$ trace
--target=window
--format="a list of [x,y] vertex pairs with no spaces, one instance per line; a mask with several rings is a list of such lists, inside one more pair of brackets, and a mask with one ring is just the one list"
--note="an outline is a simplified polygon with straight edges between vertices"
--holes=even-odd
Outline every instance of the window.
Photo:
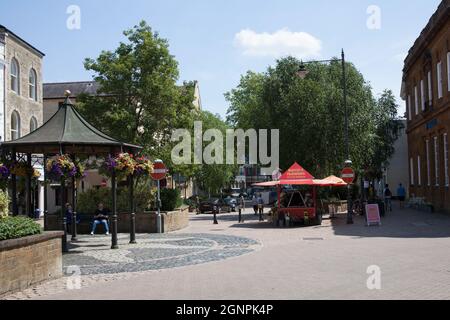
[[16,59],[14,57],[11,61],[10,75],[11,89],[13,91],[19,94],[20,82],[20,72],[19,65]]
[[431,106],[433,98],[432,97],[432,80],[431,71],[428,71],[428,76],[427,74],[428,82],[428,97],[429,103]]
[[411,185],[414,185],[414,167],[413,158],[410,158],[410,181]]
[[13,112],[11,115],[11,140],[15,140],[20,138],[20,117],[18,112],[17,111],[13,111]]
[[31,100],[37,101],[37,78],[36,73],[34,69],[31,69],[29,75],[29,96]]
[[448,91],[450,91],[450,52],[447,52],[447,77]]
[[38,124],[36,118],[33,116],[30,120],[30,133],[36,130],[38,126]]
[[449,185],[449,178],[448,161],[448,136],[446,132],[443,136],[444,155],[444,168],[445,186],[448,187]]
[[421,167],[420,154],[417,158],[417,162],[418,174],[418,184],[420,187],[421,183]]
[[426,153],[427,171],[427,185],[430,186],[431,186],[431,182],[430,165],[430,160],[429,145],[429,141],[427,138],[426,143]]
[[438,94],[438,98],[442,98],[443,97],[442,86],[442,64],[440,61],[437,65],[437,78]]
[[422,111],[426,110],[425,109],[425,93],[424,80],[421,80],[420,83],[421,100],[421,103]]
[[438,136],[434,137],[434,152],[435,170],[435,185],[438,186],[439,186],[439,157],[438,140]]
[[412,119],[412,115],[411,111],[412,113],[411,106],[411,95],[408,95],[408,101],[407,99],[408,109],[408,117],[411,122]]
[[415,114],[418,115],[419,113],[419,102],[418,91],[417,86],[414,87],[415,103]]

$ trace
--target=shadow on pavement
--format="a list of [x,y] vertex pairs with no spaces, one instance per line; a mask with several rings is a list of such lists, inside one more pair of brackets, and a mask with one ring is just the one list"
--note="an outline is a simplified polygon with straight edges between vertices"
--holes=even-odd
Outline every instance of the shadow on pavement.
[[365,218],[362,216],[354,216],[354,225],[347,225],[345,215],[339,215],[337,219],[331,219],[331,226],[335,235],[351,236],[360,238],[369,237],[406,238],[446,238],[450,237],[450,216],[442,213],[433,213],[418,211],[410,209],[400,209],[396,206],[392,212],[388,212],[384,217],[381,217],[381,226],[366,226]]

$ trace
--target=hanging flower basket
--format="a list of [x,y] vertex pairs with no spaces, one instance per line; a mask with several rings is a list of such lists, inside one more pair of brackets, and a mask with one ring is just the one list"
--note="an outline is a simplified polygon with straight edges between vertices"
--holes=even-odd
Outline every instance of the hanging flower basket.
[[71,158],[67,155],[58,155],[47,160],[46,167],[47,172],[50,178],[55,180],[63,178],[67,179],[73,177],[77,175],[77,168]]
[[8,179],[10,172],[10,170],[7,165],[6,165],[2,163],[0,163],[0,179],[4,180]]
[[30,167],[27,162],[23,161],[15,161],[17,162],[13,162],[10,167],[10,173],[19,177],[26,177],[29,175],[33,176],[34,174],[34,169],[31,165]]
[[116,157],[108,156],[100,168],[99,173],[106,176],[111,177],[113,172],[120,178],[124,178],[134,173],[136,164],[132,154],[126,153],[119,153]]
[[141,156],[136,158],[136,163],[134,173],[139,176],[150,176],[153,170],[153,164],[148,158],[144,156]]

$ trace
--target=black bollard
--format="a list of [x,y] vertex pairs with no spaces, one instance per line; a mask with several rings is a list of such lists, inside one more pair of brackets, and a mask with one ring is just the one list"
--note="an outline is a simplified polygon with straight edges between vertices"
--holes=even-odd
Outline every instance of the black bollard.
[[62,239],[62,252],[66,253],[68,252],[67,241],[67,219],[65,215],[64,215],[62,223],[62,225],[64,232]]
[[214,206],[213,213],[213,220],[214,218],[213,224],[217,225],[218,224],[217,217],[217,211],[215,207]]
[[238,217],[239,221],[237,222],[241,223],[242,221],[242,210],[240,207],[238,213],[239,216]]

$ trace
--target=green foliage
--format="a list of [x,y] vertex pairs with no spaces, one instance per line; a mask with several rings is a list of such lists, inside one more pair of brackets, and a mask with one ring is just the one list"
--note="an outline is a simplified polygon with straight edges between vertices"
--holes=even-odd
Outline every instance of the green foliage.
[[[229,185],[238,169],[238,165],[218,164],[207,164],[203,163],[203,164],[195,166],[195,177],[202,189],[210,194],[213,193],[220,193],[221,189]],[[199,120],[202,121],[203,131],[210,129],[217,129],[221,131],[224,139],[226,138],[226,130],[230,128],[219,116],[206,111],[203,111],[200,115]],[[225,149],[222,143],[222,155],[225,163],[226,158]],[[206,147],[211,142],[203,142],[203,151]]]
[[9,204],[10,200],[6,192],[0,189],[0,218],[3,218],[8,216],[9,210]]
[[[111,209],[112,207],[112,197],[110,188],[103,188],[95,189],[93,188],[78,195],[77,212],[89,214],[94,213],[99,202],[103,203],[105,207]],[[134,191],[134,195],[136,212],[142,212],[150,208],[154,200],[155,195],[151,188],[143,185],[138,185]],[[129,189],[126,187],[117,188],[117,208],[118,212],[130,212],[130,204]]]
[[182,200],[180,196],[180,191],[177,189],[170,189],[166,188],[168,189],[161,189],[160,194],[161,203],[162,207],[162,211],[172,211],[178,207],[182,206]]
[[0,218],[0,241],[4,240],[13,239],[24,237],[32,235],[39,234],[42,232],[40,225],[38,224],[28,217],[17,216],[15,217],[10,217]]
[[176,85],[178,78],[178,64],[174,57],[170,54],[168,41],[162,38],[143,21],[137,26],[124,32],[127,42],[121,42],[115,51],[104,51],[95,59],[85,59],[85,68],[94,73],[94,80],[100,84],[100,96],[90,96],[82,95],[77,98],[77,110],[103,132],[123,141],[144,146],[143,152],[153,158],[161,158],[171,170],[170,153],[172,146],[170,139],[172,130],[176,128],[191,128],[194,115],[194,82],[186,82],[181,88]]
[[[339,173],[346,158],[345,137],[345,110],[343,106],[342,63],[337,59],[328,64],[314,63],[306,65],[310,73],[302,80],[297,74],[301,62],[291,56],[278,60],[275,67],[270,67],[263,73],[249,72],[241,78],[239,85],[225,95],[230,104],[227,120],[230,125],[245,129],[280,129],[280,166],[285,170],[296,160],[315,176],[320,177]],[[376,121],[379,114],[385,111],[373,97],[371,87],[352,63],[346,63],[346,79],[349,128],[350,156],[355,168],[363,168],[370,162],[376,152],[377,129],[380,124]],[[392,141],[387,141],[385,146],[392,145]]]

